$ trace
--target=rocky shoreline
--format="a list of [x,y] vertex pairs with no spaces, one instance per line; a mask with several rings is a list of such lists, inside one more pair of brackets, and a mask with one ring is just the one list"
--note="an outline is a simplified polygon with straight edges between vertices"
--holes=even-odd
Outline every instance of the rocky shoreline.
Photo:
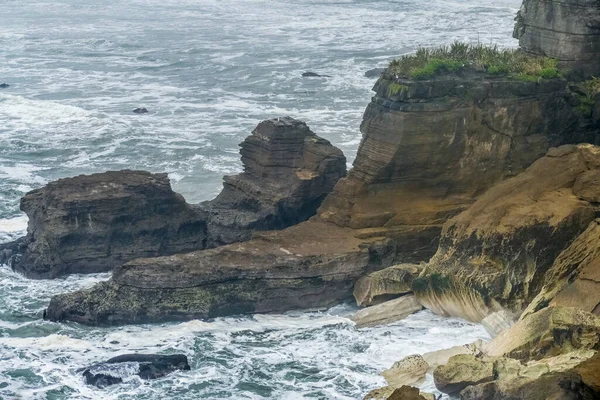
[[426,79],[408,79],[383,70],[361,124],[362,139],[353,167],[347,174],[343,152],[313,133],[304,123],[288,117],[263,121],[240,146],[244,173],[225,178],[222,192],[212,201],[191,205],[171,189],[167,175],[136,171],[116,171],[59,180],[25,195],[20,207],[29,217],[27,237],[0,246],[0,261],[29,277],[43,279],[73,273],[113,271],[112,278],[89,289],[53,297],[45,313],[46,319],[98,326],[192,320],[239,314],[281,312],[297,309],[329,307],[354,297],[362,309],[352,318],[358,327],[389,323],[425,307],[438,314],[482,323],[495,339],[429,354],[408,356],[383,373],[389,386],[369,393],[368,399],[424,399],[433,397],[410,387],[432,372],[438,390],[465,399],[600,399],[600,229],[600,88],[590,94],[585,81],[600,73],[600,4],[591,0],[544,1],[525,0],[514,30],[524,53],[556,58],[564,74],[534,80],[474,69],[448,71]]

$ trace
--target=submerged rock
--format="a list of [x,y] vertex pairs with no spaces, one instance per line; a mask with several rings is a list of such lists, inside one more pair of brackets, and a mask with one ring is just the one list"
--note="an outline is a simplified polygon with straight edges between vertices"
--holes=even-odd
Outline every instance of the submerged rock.
[[124,378],[132,375],[136,375],[145,380],[158,379],[171,373],[178,370],[191,370],[186,355],[164,355],[142,354],[129,354],[119,356],[112,358],[105,362],[86,368],[82,373],[86,384],[95,386],[102,388],[115,384],[122,383]]
[[241,159],[244,169],[241,174],[224,178],[223,190],[214,200],[200,204],[198,208],[208,213],[208,248],[250,239],[253,232],[263,230],[282,229],[306,220],[315,214],[325,196],[332,191],[338,180],[346,174],[346,160],[342,152],[328,141],[314,134],[305,123],[288,117],[262,121],[241,145]]
[[[547,155],[537,161],[523,173],[496,185],[482,196],[474,205],[445,224],[438,251],[426,266],[420,277],[413,282],[413,288],[420,302],[426,307],[441,315],[461,317],[473,321],[480,321],[491,313],[504,309],[519,314],[529,304],[542,288],[543,278],[558,256],[595,218],[596,204],[583,199],[576,183],[589,173],[600,174],[600,148],[592,145],[568,145],[549,150]],[[591,196],[592,186],[587,186],[586,196]]]
[[332,77],[329,75],[324,75],[308,71],[310,72],[306,72],[302,73],[302,77]]
[[139,114],[143,114],[148,113],[148,110],[145,108],[137,108],[133,110],[133,113]]
[[0,83],[0,88],[6,88],[10,87],[10,85],[6,83],[2,83],[1,85]]
[[19,248],[14,248],[10,263],[13,268],[31,278],[52,278],[63,274],[103,272],[134,258],[172,254],[203,248],[206,239],[204,219],[186,203],[182,196],[172,191],[167,174],[154,174],[143,171],[123,170],[61,179],[26,194],[21,201],[21,208],[29,217],[27,236],[17,242]]

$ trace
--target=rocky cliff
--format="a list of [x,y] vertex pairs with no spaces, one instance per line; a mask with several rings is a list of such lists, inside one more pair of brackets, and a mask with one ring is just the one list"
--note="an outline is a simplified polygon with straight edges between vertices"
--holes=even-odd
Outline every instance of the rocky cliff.
[[562,251],[589,226],[596,216],[598,209],[596,200],[600,186],[594,184],[600,175],[600,148],[592,145],[567,145],[549,150],[547,155],[536,162],[522,174],[497,184],[468,209],[445,223],[439,249],[419,278],[413,282],[413,287],[423,305],[440,314],[461,317],[478,322],[494,311],[504,308],[520,313],[542,289],[544,277]]
[[186,252],[249,239],[252,233],[259,230],[281,229],[307,219],[314,215],[323,198],[346,172],[346,161],[341,151],[313,133],[303,122],[287,117],[263,121],[240,146],[244,171],[241,175],[225,177],[223,191],[215,200],[194,206],[187,204],[182,196],[172,191],[166,174],[153,174],[142,171],[116,171],[59,180],[29,193],[22,199],[21,208],[29,217],[27,237],[0,246],[0,263],[9,263],[16,270],[32,278],[52,278],[63,274],[107,271],[134,258],[159,256]]
[[567,142],[589,141],[585,134],[578,133],[578,117],[569,104],[565,81],[558,79],[529,82],[471,72],[466,74],[448,74],[426,81],[413,81],[398,79],[385,72],[374,88],[376,93],[366,110],[361,128],[363,137],[354,165],[347,177],[341,180],[319,210],[319,216],[340,226],[358,229],[369,228],[385,231],[387,236],[395,238],[401,247],[400,262],[412,262],[426,260],[435,253],[442,223],[469,207],[478,197],[500,180],[516,175],[545,153],[549,147]]
[[519,44],[522,49],[530,53],[548,56],[559,60],[562,67],[571,71],[573,76],[585,77],[600,74],[600,3],[596,0],[524,0],[521,9],[517,15],[515,28],[513,36],[519,40]]

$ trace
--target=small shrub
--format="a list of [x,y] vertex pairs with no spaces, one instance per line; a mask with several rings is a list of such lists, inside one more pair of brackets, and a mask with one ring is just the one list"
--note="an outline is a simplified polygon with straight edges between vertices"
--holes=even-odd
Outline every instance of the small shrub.
[[581,94],[576,94],[579,100],[579,104],[577,107],[578,112],[585,116],[591,116],[595,102],[595,97],[600,91],[600,78],[593,77],[592,79],[583,82],[578,85],[581,92]]
[[387,93],[388,97],[396,96],[397,95],[401,92],[407,90],[408,90],[408,86],[398,84],[394,82],[393,82],[388,86]]

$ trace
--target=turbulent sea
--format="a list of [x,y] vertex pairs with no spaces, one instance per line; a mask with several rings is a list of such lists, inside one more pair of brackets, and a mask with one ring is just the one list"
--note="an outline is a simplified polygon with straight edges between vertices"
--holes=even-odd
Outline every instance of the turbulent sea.
[[[351,163],[355,156],[360,139],[359,126],[363,110],[369,102],[374,81],[363,74],[421,46],[448,44],[455,40],[516,46],[510,32],[521,0],[133,0],[114,2],[105,0],[0,0],[0,82],[11,86],[0,90],[0,244],[24,234],[27,221],[17,205],[22,194],[57,178],[112,169],[142,169],[168,172],[174,188],[192,203],[212,198],[220,189],[222,175],[240,171],[238,145],[261,119],[289,115],[306,121],[314,131],[342,149]],[[90,286],[109,278],[109,274],[70,277],[52,281],[30,281],[1,266],[0,271],[0,399],[357,399],[386,382],[377,374],[405,355],[444,348],[487,337],[481,327],[458,320],[440,318],[424,311],[392,325],[358,331],[347,317],[354,309],[349,303],[327,310],[225,318],[176,324],[94,328],[41,321],[41,314],[53,294]],[[128,352],[186,353],[193,369],[147,383],[130,376],[124,384],[101,390],[85,386],[76,369]],[[328,74],[330,78],[302,79],[304,71]],[[130,112],[137,107],[146,107],[150,113],[141,116]],[[422,387],[434,391],[430,377]]]

